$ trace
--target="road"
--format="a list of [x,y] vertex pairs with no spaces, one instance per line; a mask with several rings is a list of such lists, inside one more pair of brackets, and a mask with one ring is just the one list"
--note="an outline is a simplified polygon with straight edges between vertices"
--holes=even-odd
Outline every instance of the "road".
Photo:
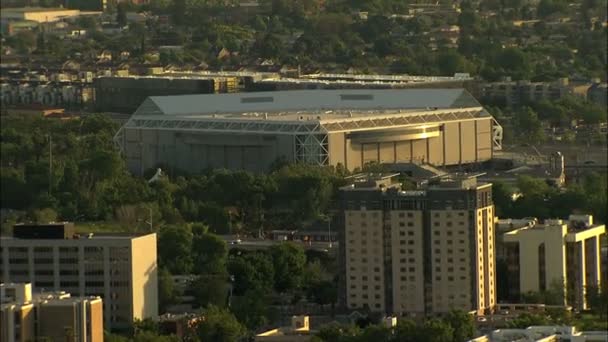
[[[221,236],[228,245],[230,249],[239,248],[237,249],[254,250],[262,250],[270,248],[270,247],[281,243],[284,241],[271,240],[259,239],[245,238],[237,239],[241,241],[236,244],[237,238],[233,236],[227,235]],[[294,243],[301,245],[304,249],[311,250],[325,251],[332,250],[337,250],[339,246],[338,242],[332,242],[332,246],[330,249],[328,242],[321,242],[305,243],[301,241],[290,241]]]

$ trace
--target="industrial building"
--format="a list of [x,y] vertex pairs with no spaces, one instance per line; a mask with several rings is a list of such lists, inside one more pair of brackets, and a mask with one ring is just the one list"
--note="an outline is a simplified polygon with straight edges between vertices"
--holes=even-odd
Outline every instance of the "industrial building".
[[87,342],[103,342],[103,307],[102,300],[99,296],[73,297],[68,292],[56,292],[32,293],[31,283],[12,283],[10,284],[0,284],[0,341],[7,342],[34,341],[62,341]]
[[492,312],[496,304],[493,226],[494,220],[494,210],[491,184],[478,183],[475,176],[459,175],[449,175],[414,190],[404,190],[393,176],[364,175],[354,178],[351,184],[341,189],[340,200],[342,208],[339,219],[341,255],[340,260],[342,279],[339,301],[350,310],[359,310],[367,308],[373,312],[421,317],[428,315],[446,313],[454,309],[485,314]]
[[150,96],[184,95],[189,94],[209,94],[218,93],[235,92],[238,81],[236,77],[224,77],[161,75],[151,75],[149,76],[96,77],[94,81],[95,97],[95,106],[98,111],[129,113],[133,112],[144,100]]
[[502,129],[490,114],[464,89],[393,89],[387,90],[306,90],[227,94],[151,97],[144,101],[127,122],[116,134],[115,141],[125,156],[129,169],[134,173],[143,174],[144,170],[160,165],[189,172],[199,172],[207,168],[243,169],[256,172],[265,172],[276,159],[322,165],[342,165],[350,170],[361,168],[367,163],[415,163],[448,166],[483,162],[492,159],[493,151],[501,148]]
[[594,224],[592,215],[570,215],[569,220],[547,220],[541,225],[535,219],[513,220],[498,220],[496,228],[497,236],[497,263],[504,262],[507,266],[506,273],[498,275],[508,280],[506,300],[517,301],[521,295],[531,292],[540,293],[551,290],[555,286],[564,287],[564,303],[553,304],[567,304],[582,310],[588,309],[586,290],[590,287],[600,289],[602,270],[600,242],[606,231],[604,224]]
[[104,310],[104,326],[113,329],[128,328],[135,319],[156,318],[158,312],[156,233],[141,236],[119,235],[96,235],[80,236],[74,233],[73,223],[58,223],[45,225],[15,225],[12,237],[0,237],[0,282],[9,283],[32,283],[34,291],[65,291],[78,296],[99,296],[103,298]]

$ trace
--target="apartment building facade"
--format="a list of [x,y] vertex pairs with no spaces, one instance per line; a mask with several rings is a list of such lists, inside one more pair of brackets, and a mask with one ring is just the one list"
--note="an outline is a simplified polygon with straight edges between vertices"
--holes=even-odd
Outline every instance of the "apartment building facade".
[[416,190],[404,191],[391,175],[384,178],[356,180],[341,190],[342,217],[340,237],[342,247],[341,264],[345,277],[341,284],[342,304],[353,310],[367,308],[372,311],[400,315],[406,314],[416,316],[449,312],[452,308],[483,313],[492,310],[495,304],[493,221],[494,209],[491,198],[491,184],[478,184],[475,177],[458,177],[441,181]]
[[541,225],[535,220],[523,222],[518,226],[506,225],[508,221],[499,221],[496,228],[498,232],[502,232],[502,237],[497,239],[499,243],[498,260],[505,262],[508,266],[500,276],[506,278],[507,288],[506,299],[517,301],[523,295],[530,292],[540,293],[564,288],[563,303],[548,303],[552,304],[567,304],[580,309],[588,309],[587,297],[586,293],[590,287],[601,289],[602,264],[601,259],[601,240],[606,231],[605,225],[594,224],[592,215],[571,215],[568,220],[547,220]]
[[591,85],[591,83],[585,83],[581,84],[575,83],[571,83],[567,78],[563,78],[555,82],[533,82],[525,80],[519,81],[512,81],[508,79],[504,81],[485,83],[480,86],[480,92],[479,97],[487,101],[495,101],[510,106],[515,106],[543,100],[551,101],[555,101],[567,96],[578,96],[583,98],[587,98],[587,90]]
[[2,290],[2,303],[0,309],[0,341],[12,342],[46,340],[55,341],[92,342],[103,342],[103,306],[101,298],[96,296],[86,297],[73,297],[68,293],[63,292],[41,293],[32,295],[31,284],[27,283],[17,284],[0,284],[0,290]]
[[158,316],[158,310],[156,233],[141,236],[93,235],[82,237],[70,234],[69,223],[60,235],[44,234],[19,234],[19,226],[15,227],[13,237],[0,237],[0,282],[31,282],[35,291],[66,291],[78,296],[102,296],[104,303],[104,321],[106,326],[113,329],[127,328],[134,320]]

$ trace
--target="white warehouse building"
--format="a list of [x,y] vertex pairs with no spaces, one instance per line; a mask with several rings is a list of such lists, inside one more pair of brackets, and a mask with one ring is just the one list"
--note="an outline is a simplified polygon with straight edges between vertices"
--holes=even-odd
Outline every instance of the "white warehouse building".
[[461,165],[486,161],[492,158],[494,151],[501,148],[502,129],[494,119],[465,89],[391,89],[387,90],[302,90],[247,93],[186,95],[150,97],[144,101],[123,127],[116,134],[115,141],[126,158],[130,170],[138,174],[160,165],[189,172],[198,172],[207,168],[243,169],[255,172],[265,172],[275,160],[280,158],[293,162],[304,162],[322,165],[342,165],[352,171],[370,162],[385,163],[424,163],[439,166]]

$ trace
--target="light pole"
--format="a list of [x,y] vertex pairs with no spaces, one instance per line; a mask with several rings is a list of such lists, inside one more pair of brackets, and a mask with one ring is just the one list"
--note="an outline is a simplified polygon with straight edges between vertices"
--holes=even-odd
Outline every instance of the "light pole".
[[[136,229],[139,229],[139,223],[143,221],[145,223],[149,225],[149,232],[152,232],[153,230],[153,223],[152,208],[148,206],[144,206],[149,210],[149,221],[146,221],[140,218],[137,219],[138,224],[137,225]],[[139,217],[139,214],[138,215]]]
[[145,223],[149,224],[150,228],[150,232],[154,231],[153,230],[153,225],[152,210],[149,206],[148,208],[149,212],[149,221],[145,221]]
[[49,169],[48,176],[49,180],[48,191],[49,195],[51,195],[52,185],[52,157],[53,159],[52,152],[52,138],[51,134],[48,134],[49,144]]
[[230,309],[231,305],[231,301],[233,293],[233,289],[235,280],[235,276],[234,275],[230,275],[229,279],[230,281],[229,293],[228,302],[228,306]]
[[331,248],[332,248],[332,244],[331,227],[331,217],[329,217],[328,220],[328,235],[329,243],[328,247]]
[[332,248],[331,230],[331,216],[329,215],[324,215],[326,214],[322,215],[323,219],[327,220],[328,226],[328,242],[329,240],[328,248]]

